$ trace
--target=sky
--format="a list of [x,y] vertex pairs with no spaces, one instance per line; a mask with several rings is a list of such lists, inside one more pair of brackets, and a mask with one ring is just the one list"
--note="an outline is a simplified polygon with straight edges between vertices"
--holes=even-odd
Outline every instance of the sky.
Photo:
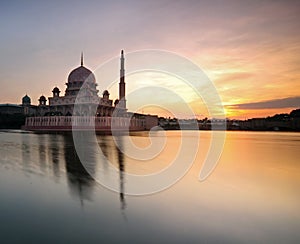
[[[84,65],[93,71],[112,58],[118,57],[122,48],[127,53],[148,49],[156,49],[171,52],[188,59],[202,69],[214,85],[223,103],[227,117],[243,119],[273,115],[277,113],[288,113],[292,110],[300,107],[300,1],[229,1],[168,0],[138,1],[16,1],[0,1],[0,29],[1,33],[0,44],[0,83],[3,88],[0,92],[0,103],[10,103],[19,104],[26,93],[31,97],[32,103],[37,104],[40,95],[51,96],[52,87],[57,86],[64,92],[67,78],[70,71],[80,65],[80,53],[84,51]],[[183,102],[188,104],[199,118],[208,116],[209,114],[202,99],[194,95],[190,89],[175,76],[148,72],[144,74],[129,74],[126,78],[128,92],[133,91],[142,84],[154,84],[168,88],[183,97]],[[143,96],[144,102],[140,101],[138,96],[128,102],[129,110],[136,110],[163,115],[169,114],[163,108],[167,104],[171,114],[179,113],[183,117],[187,117],[180,105],[167,96],[161,99],[161,108],[142,106],[153,95],[148,92]],[[112,100],[117,98],[117,87],[112,86],[110,91]],[[106,88],[98,82],[99,95]],[[158,96],[164,96],[164,94],[154,94]]]

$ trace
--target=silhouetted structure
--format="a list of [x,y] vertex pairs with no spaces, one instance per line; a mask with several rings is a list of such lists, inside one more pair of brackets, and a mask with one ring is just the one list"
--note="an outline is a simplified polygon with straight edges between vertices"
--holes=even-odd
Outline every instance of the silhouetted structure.
[[[288,114],[278,114],[264,118],[254,118],[245,120],[215,119],[211,119],[205,118],[201,120],[197,120],[199,130],[211,130],[213,126],[215,130],[219,128],[223,129],[225,124],[228,131],[229,130],[244,130],[267,131],[300,131],[300,108],[292,111]],[[195,119],[185,119],[185,120],[174,118],[166,118],[160,117],[158,120],[160,126],[166,130],[170,130],[189,129],[191,125],[195,122]]]
[[[25,123],[24,129],[36,131],[68,131],[76,129],[81,130],[93,129],[92,122],[94,122],[96,131],[109,131],[113,128],[115,130],[148,130],[157,125],[157,116],[149,115],[143,115],[127,112],[125,95],[125,64],[124,51],[121,50],[120,67],[119,98],[114,101],[109,98],[110,94],[108,90],[104,90],[101,97],[98,96],[96,78],[92,71],[83,66],[83,53],[81,56],[80,66],[70,72],[66,85],[65,95],[60,97],[60,91],[58,87],[54,87],[52,91],[53,96],[48,98],[48,105],[46,97],[42,95],[39,99],[39,105],[35,107],[34,116],[28,117]],[[72,116],[72,120],[68,117]]]

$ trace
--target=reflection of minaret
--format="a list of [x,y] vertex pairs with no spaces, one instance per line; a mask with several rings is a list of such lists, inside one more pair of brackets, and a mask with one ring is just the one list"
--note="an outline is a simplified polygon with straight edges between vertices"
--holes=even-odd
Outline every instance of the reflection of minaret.
[[107,160],[104,160],[103,170],[108,170],[108,163],[110,162],[114,165],[119,168],[119,186],[121,209],[124,210],[126,206],[125,199],[124,190],[125,182],[125,168],[124,155],[122,151],[123,145],[122,136],[118,135],[115,135],[114,138],[110,136],[103,136],[99,137],[99,145],[103,153]]
[[[121,208],[122,210],[125,209],[126,206],[124,194],[124,176],[125,168],[124,159],[124,155],[122,151],[117,147],[116,146],[117,150],[118,162],[119,167],[119,171],[120,187],[120,196]],[[118,144],[121,148],[121,150],[123,146],[122,142],[122,138],[120,137],[118,137],[119,142]]]
[[119,108],[127,109],[126,108],[125,91],[125,71],[124,64],[125,60],[124,57],[124,53],[122,49],[121,53],[121,57],[120,62],[121,60],[120,75],[119,92]]
[[103,170],[106,170],[108,165],[106,164],[109,162],[113,163],[113,165],[117,166],[119,169],[119,187],[120,197],[121,209],[124,210],[126,205],[125,203],[124,188],[124,179],[125,179],[124,175],[125,169],[124,156],[123,151],[119,150],[123,148],[122,137],[119,135],[115,135],[114,139],[110,136],[101,136],[99,141],[99,145],[104,155],[107,159],[107,161],[103,160],[104,166]]

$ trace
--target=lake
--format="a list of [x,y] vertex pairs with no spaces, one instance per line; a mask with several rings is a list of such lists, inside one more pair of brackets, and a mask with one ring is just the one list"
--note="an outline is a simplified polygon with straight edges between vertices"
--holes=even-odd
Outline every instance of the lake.
[[[169,167],[182,145],[180,131],[153,132],[153,144],[163,142],[163,150],[155,152],[155,156],[142,162],[136,159],[127,143],[128,138],[137,148],[146,149],[152,144],[147,132],[137,132],[129,136],[119,136],[117,140],[121,141],[122,151],[117,147],[114,138],[108,135],[100,135],[96,137],[98,149],[104,154],[99,156],[87,142],[85,155],[94,159],[87,169],[82,165],[74,147],[72,135],[25,133],[21,131],[0,131],[0,220],[0,233],[1,243],[154,243],[267,243],[300,243],[300,133],[266,132],[227,132],[223,151],[216,167],[204,181],[199,181],[199,174],[211,144],[211,131],[194,131],[189,134],[188,142],[196,137],[200,138],[193,165],[183,177],[170,187],[155,193],[137,196],[126,193],[131,183],[128,174],[142,175],[152,175]],[[121,192],[116,192],[99,184],[99,176],[105,181],[113,180],[115,187]],[[110,174],[109,167],[117,169],[119,174]],[[187,149],[186,160],[189,161],[190,156]],[[153,182],[154,186],[159,185],[160,182]],[[144,157],[149,157],[145,151]]]

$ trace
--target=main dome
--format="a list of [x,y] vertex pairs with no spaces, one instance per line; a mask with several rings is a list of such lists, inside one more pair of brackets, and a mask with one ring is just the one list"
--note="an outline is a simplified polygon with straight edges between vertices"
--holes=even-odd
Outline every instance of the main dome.
[[68,77],[68,83],[83,82],[85,82],[86,81],[95,83],[96,81],[95,77],[93,73],[93,72],[86,68],[82,65],[72,71],[70,73]]

